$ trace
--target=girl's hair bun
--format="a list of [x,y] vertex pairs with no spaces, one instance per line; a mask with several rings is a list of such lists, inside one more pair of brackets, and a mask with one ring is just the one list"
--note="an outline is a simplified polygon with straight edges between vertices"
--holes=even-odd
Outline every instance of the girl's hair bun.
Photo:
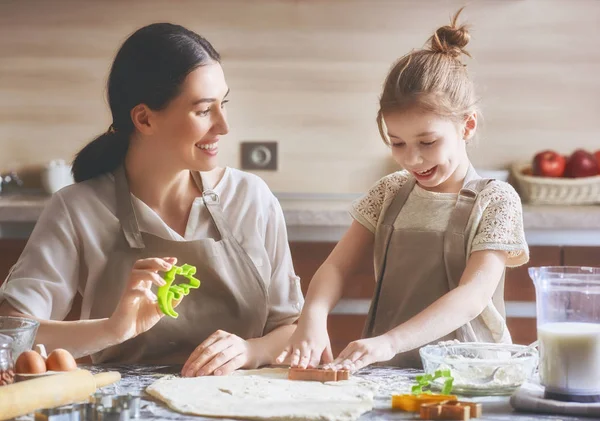
[[459,58],[462,53],[470,57],[470,55],[465,49],[471,38],[466,25],[457,26],[457,21],[460,14],[463,9],[461,8],[454,16],[451,21],[450,25],[439,27],[429,41],[429,50],[435,53],[446,54],[455,58]]

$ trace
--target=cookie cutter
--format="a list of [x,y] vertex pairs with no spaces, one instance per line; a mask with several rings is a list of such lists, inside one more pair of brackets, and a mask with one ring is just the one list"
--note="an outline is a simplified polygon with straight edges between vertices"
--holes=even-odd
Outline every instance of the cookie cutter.
[[97,414],[103,412],[106,416],[111,415],[114,419],[114,410],[121,412],[128,412],[128,419],[133,418],[140,418],[141,402],[141,396],[139,395],[130,393],[121,395],[114,395],[98,392],[92,396],[91,402],[99,406],[96,410]]
[[88,403],[83,403],[68,405],[50,409],[44,409],[35,411],[34,416],[34,421],[128,421],[132,419],[136,419],[140,417],[141,403],[141,396],[136,394],[112,395],[100,392],[93,395]]
[[481,403],[460,401],[441,401],[443,402],[431,403],[427,403],[420,406],[420,418],[424,420],[454,420],[463,421],[481,417],[482,415],[482,407]]
[[37,410],[34,414],[34,421],[95,421],[95,404],[84,403],[86,404],[77,404],[62,406],[57,408]]
[[[188,264],[184,264],[181,266],[172,265],[171,269],[165,273],[163,277],[166,283],[157,289],[157,299],[159,307],[164,314],[173,318],[178,318],[178,314],[173,308],[173,302],[183,299],[183,297],[189,294],[190,290],[199,288],[201,283],[198,279],[193,276],[196,274],[196,267]],[[176,275],[180,275],[187,279],[190,283],[181,283],[176,285],[172,285],[175,279]]]
[[82,421],[78,415],[74,415],[74,409],[70,406],[58,407],[60,408],[44,409],[35,411],[34,416],[34,421]]
[[127,407],[112,406],[106,407],[102,405],[98,405],[96,408],[96,417],[94,421],[130,421],[129,412]]
[[454,402],[458,400],[457,396],[453,395],[441,395],[429,394],[409,395],[405,394],[403,395],[392,395],[392,408],[410,412],[419,412],[421,405],[426,404],[444,402]]

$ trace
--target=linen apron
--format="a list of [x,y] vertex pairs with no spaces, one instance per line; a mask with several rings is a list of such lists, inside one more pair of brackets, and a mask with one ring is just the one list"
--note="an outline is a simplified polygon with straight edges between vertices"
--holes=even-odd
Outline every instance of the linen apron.
[[[470,218],[477,196],[491,180],[479,178],[474,169],[470,167],[450,218],[448,226],[445,232],[405,229],[395,229],[394,224],[416,183],[415,177],[410,177],[399,191],[382,217],[384,221],[376,228],[374,250],[375,275],[377,283],[362,337],[372,337],[380,335],[407,321],[422,311],[451,290],[457,287],[467,262],[467,242],[473,223]],[[485,322],[483,314],[448,335],[433,342],[457,339],[462,342],[494,342],[498,341]],[[421,368],[422,364],[418,349],[398,354],[391,360],[382,364],[403,367]],[[504,300],[504,273],[486,311],[498,312],[505,319]]]
[[[202,283],[198,289],[192,289],[175,310],[180,316],[176,319],[165,316],[150,330],[120,344],[110,347],[92,355],[93,363],[116,362],[120,363],[183,364],[197,346],[213,333],[220,329],[247,339],[262,336],[268,316],[268,295],[266,287],[257,269],[249,256],[234,237],[223,215],[217,194],[209,189],[204,177],[198,173],[191,173],[202,192],[202,198],[219,235],[217,239],[208,238],[190,241],[173,241],[140,231],[133,204],[124,168],[120,167],[115,173],[117,204],[117,216],[121,225],[123,235],[118,238],[108,259],[104,273],[96,285],[90,315],[90,319],[111,317],[127,284],[134,263],[139,259],[153,257],[177,257],[177,265],[190,264],[198,268],[195,276]],[[181,282],[178,277],[174,284]]]

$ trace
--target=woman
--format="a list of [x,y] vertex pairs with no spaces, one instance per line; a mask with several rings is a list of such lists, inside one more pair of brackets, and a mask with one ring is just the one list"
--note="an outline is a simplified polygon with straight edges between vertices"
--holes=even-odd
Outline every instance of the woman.
[[[0,291],[0,314],[33,317],[41,322],[36,341],[50,348],[64,347],[77,357],[91,355],[94,362],[183,363],[182,376],[226,374],[238,368],[250,368],[271,363],[294,331],[303,300],[298,279],[294,274],[281,207],[264,182],[251,174],[217,166],[218,142],[228,131],[224,107],[228,91],[218,54],[207,40],[180,26],[163,23],[142,27],[125,41],[114,60],[108,82],[108,94],[113,123],[108,130],[81,150],[72,165],[76,184],[55,194],[42,214],[23,253]],[[169,270],[174,263],[195,265],[202,286],[185,297],[177,309],[178,319],[163,318],[151,287],[165,284],[159,273]],[[63,321],[78,291],[83,297],[80,321]]]

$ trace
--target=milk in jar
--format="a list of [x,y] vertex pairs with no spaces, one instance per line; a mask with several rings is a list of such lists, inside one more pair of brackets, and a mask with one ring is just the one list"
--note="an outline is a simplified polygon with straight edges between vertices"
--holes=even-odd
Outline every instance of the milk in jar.
[[600,395],[600,323],[564,322],[553,322],[538,326],[538,335],[540,350],[540,366],[539,370],[541,383],[548,389],[566,392],[596,392]]

